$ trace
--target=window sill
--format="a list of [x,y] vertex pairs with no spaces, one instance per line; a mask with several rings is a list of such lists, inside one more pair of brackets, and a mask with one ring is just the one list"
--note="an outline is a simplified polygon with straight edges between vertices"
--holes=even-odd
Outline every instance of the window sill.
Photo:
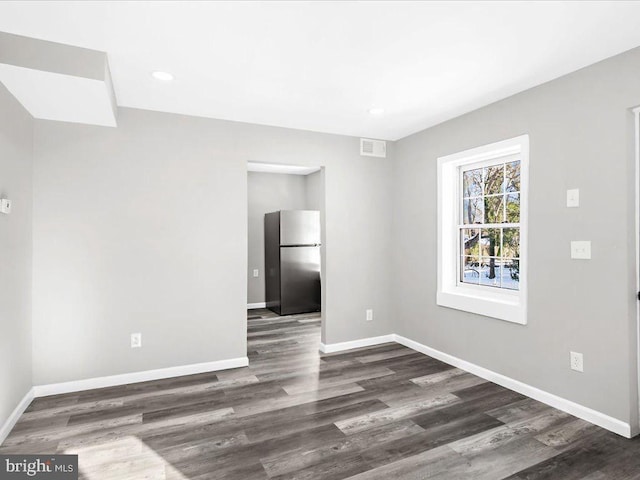
[[527,324],[526,312],[526,308],[519,296],[508,292],[493,292],[489,294],[484,291],[476,294],[471,290],[461,287],[455,287],[449,290],[438,291],[437,296],[437,304],[446,307],[477,314],[523,325]]

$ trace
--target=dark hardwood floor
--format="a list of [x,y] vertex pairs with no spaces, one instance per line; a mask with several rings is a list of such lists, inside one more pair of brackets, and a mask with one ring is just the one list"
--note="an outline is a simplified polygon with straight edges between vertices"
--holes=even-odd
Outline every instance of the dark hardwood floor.
[[250,311],[248,352],[251,367],[35,399],[0,449],[0,453],[78,453],[82,479],[228,479],[329,479],[504,479],[640,479],[640,440],[628,440],[400,345],[390,344],[329,355],[318,355],[320,322],[317,314],[279,317],[265,310]]

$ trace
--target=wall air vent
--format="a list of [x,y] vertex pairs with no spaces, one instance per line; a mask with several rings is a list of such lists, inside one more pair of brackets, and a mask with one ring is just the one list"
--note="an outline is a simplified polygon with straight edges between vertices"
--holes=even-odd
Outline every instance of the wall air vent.
[[366,139],[362,138],[360,140],[360,154],[363,156],[368,156],[386,158],[386,142],[381,140]]

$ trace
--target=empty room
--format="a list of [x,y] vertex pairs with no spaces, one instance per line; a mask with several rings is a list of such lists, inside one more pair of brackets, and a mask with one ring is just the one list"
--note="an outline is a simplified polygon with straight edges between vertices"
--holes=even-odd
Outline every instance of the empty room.
[[640,479],[640,219],[640,1],[4,1],[0,3],[0,479],[169,480],[359,480]]

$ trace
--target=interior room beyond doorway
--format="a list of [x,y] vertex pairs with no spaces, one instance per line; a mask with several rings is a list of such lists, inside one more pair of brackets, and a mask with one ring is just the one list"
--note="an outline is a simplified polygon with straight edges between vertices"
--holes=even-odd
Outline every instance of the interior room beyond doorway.
[[[322,167],[307,167],[249,162],[247,179],[248,205],[248,249],[247,294],[248,311],[268,307],[267,295],[270,284],[266,280],[269,273],[265,267],[265,214],[281,211],[320,211],[320,229],[324,231],[324,180]],[[319,238],[317,243],[321,243]]]

